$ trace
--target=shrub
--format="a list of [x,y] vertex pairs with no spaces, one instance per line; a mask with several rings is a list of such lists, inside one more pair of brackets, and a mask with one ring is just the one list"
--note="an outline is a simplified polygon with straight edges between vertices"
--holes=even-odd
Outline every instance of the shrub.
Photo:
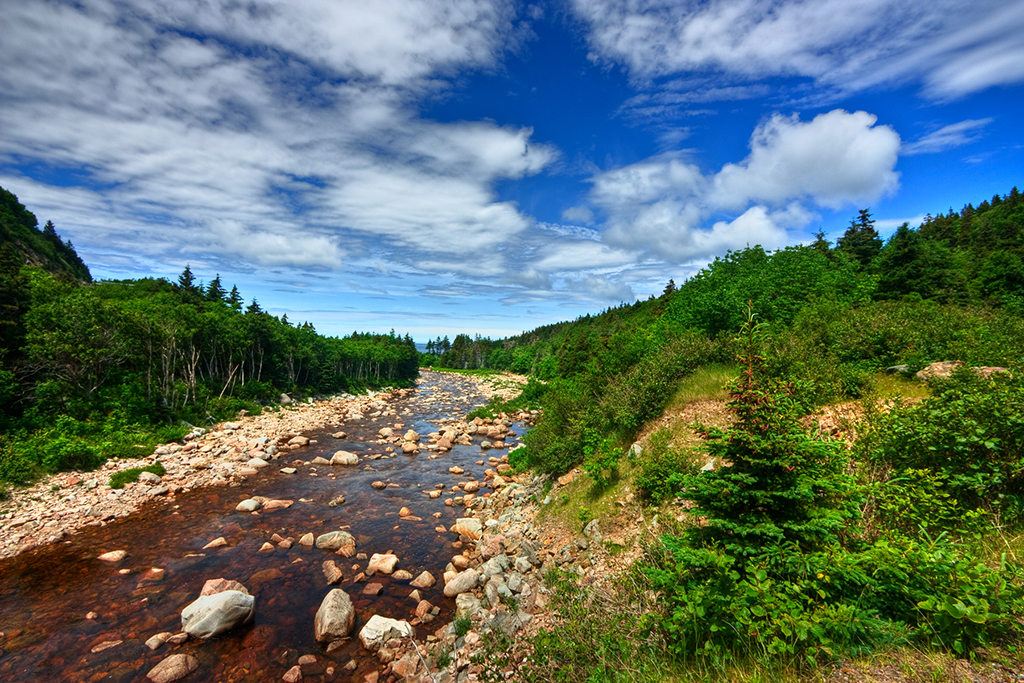
[[692,457],[687,452],[674,449],[670,443],[671,433],[666,429],[660,429],[652,434],[648,440],[638,461],[639,468],[634,478],[634,483],[643,498],[657,504],[674,497],[681,491],[688,476],[696,473],[697,467]]
[[[1019,374],[998,373],[987,379],[964,369],[934,386],[935,394],[917,406],[899,405],[874,420],[870,430],[859,443],[859,451],[878,467],[888,470],[889,486],[881,490],[883,507],[888,500],[907,498],[909,485],[926,495],[951,497],[950,505],[961,510],[989,510],[999,513],[1014,523],[1024,511],[1024,380]],[[957,514],[940,505],[918,507],[923,515],[918,521],[923,525],[949,529]]]

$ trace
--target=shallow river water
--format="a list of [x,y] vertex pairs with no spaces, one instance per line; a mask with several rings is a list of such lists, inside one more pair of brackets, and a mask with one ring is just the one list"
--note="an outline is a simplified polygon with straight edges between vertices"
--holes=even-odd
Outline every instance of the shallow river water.
[[[424,449],[418,455],[361,461],[357,467],[301,466],[293,476],[278,472],[287,461],[329,457],[340,448],[363,454],[384,452],[374,440],[380,428],[400,423],[424,437],[439,428],[435,420],[462,416],[483,399],[463,394],[465,379],[437,373],[426,373],[415,395],[392,403],[398,416],[381,416],[305,434],[318,442],[284,456],[237,487],[209,487],[151,502],[131,516],[71,535],[64,541],[0,561],[0,681],[145,681],[147,672],[171,653],[189,653],[201,664],[185,681],[276,681],[304,654],[315,654],[324,667],[337,667],[334,675],[305,676],[307,680],[359,680],[378,665],[354,635],[373,614],[411,621],[415,608],[408,582],[377,575],[368,581],[384,584],[379,596],[362,595],[364,584],[352,581],[367,563],[297,544],[298,538],[309,531],[316,535],[341,528],[355,536],[359,553],[394,552],[400,559],[399,567],[416,575],[427,569],[439,582],[421,594],[442,610],[435,622],[417,627],[418,640],[450,621],[455,601],[443,597],[441,575],[456,550],[452,534],[435,532],[435,525],[451,526],[465,510],[444,505],[453,484],[473,478],[483,482],[485,466],[475,463],[501,451],[482,452],[478,446],[458,446],[432,460]],[[150,651],[144,642],[157,632],[180,632],[180,610],[198,597],[205,580],[222,577],[239,581],[257,598],[254,623],[208,641],[191,640]],[[314,639],[312,620],[324,596],[336,586],[349,591],[357,612],[352,640],[329,654]],[[233,511],[239,501],[255,495],[296,501],[290,508],[252,514]],[[335,586],[328,585],[321,564],[334,559],[345,575]],[[296,541],[290,549],[258,550],[274,533]],[[127,549],[130,557],[119,563],[98,562],[96,555],[114,549]],[[405,505],[422,521],[399,520],[398,511]],[[202,551],[207,542],[223,535],[228,545]],[[445,495],[433,501],[425,493],[444,483]],[[378,492],[369,485],[378,479],[395,485]],[[332,509],[326,503],[342,493],[347,502]],[[163,568],[161,580],[149,581],[149,568]],[[329,436],[341,427],[350,435],[342,442]],[[454,464],[467,472],[457,477],[447,471]],[[341,669],[354,658],[358,668],[350,673]],[[117,641],[121,643],[92,653],[99,644]],[[521,436],[524,427],[518,423],[511,428]]]

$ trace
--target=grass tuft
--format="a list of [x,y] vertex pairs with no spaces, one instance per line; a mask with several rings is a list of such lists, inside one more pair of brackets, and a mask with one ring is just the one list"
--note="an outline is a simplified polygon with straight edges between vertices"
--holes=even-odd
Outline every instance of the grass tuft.
[[151,465],[140,468],[132,468],[114,473],[109,480],[109,486],[113,489],[122,489],[126,483],[136,482],[142,472],[150,472],[162,477],[166,472],[164,466],[158,461]]

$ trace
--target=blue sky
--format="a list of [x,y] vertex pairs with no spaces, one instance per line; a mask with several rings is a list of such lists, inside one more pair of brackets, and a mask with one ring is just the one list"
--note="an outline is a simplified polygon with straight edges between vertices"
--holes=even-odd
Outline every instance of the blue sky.
[[772,249],[808,241],[821,229],[834,241],[860,208],[870,207],[883,234],[903,222],[1007,192],[1024,181],[1024,2],[947,0],[568,0],[533,4],[482,0],[419,1],[255,0],[246,3],[187,0],[0,0],[0,184],[75,244],[97,278],[176,277],[187,264],[207,282],[216,274],[267,309],[330,334],[393,329],[419,339],[464,332],[503,336],[659,293],[670,277],[680,282],[725,250],[757,244]]

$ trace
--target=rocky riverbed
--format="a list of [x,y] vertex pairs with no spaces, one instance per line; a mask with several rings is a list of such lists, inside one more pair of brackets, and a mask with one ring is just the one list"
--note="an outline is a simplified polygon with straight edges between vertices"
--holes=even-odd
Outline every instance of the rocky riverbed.
[[[509,473],[507,454],[534,416],[526,413],[467,422],[460,417],[487,398],[487,389],[471,378],[426,372],[417,388],[383,395],[338,399],[227,423],[136,462],[120,461],[100,472],[62,475],[20,495],[4,514],[5,559],[0,561],[0,678],[7,680],[129,681],[214,680],[464,680],[476,676],[468,654],[479,642],[479,629],[517,630],[546,600],[538,568],[550,555],[529,523],[542,480]],[[115,492],[105,483],[115,469],[145,465],[158,458],[168,471]],[[449,625],[455,611],[475,619],[473,632],[456,637]]]

